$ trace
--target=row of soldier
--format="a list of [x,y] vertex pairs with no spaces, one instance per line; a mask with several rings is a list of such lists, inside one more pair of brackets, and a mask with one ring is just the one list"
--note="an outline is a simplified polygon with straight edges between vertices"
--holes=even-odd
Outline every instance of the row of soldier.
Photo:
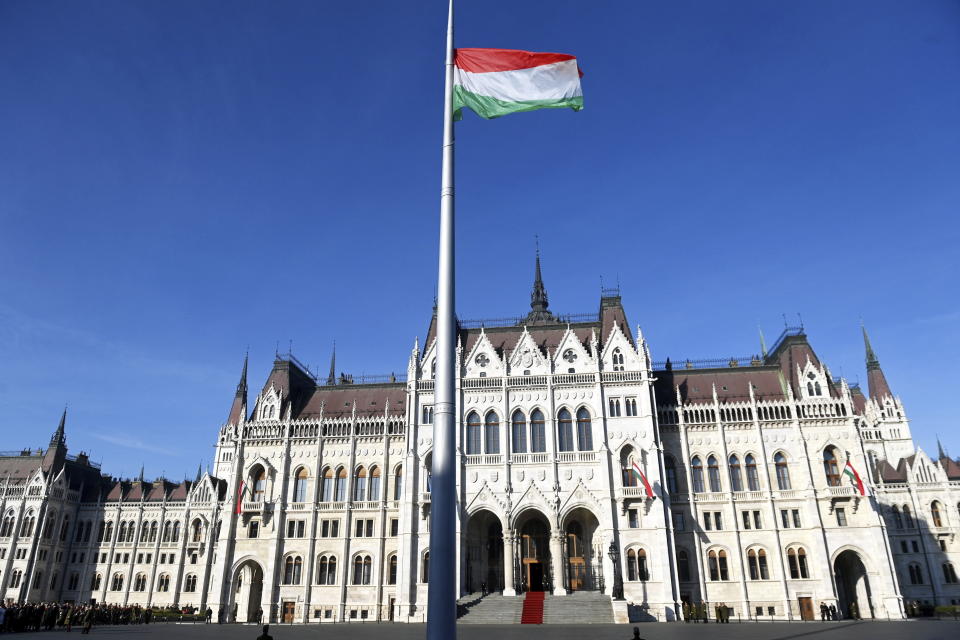
[[[698,603],[689,603],[684,601],[682,607],[683,618],[685,622],[706,623],[710,620],[708,614],[709,608],[707,604],[702,600]],[[717,623],[729,623],[731,608],[728,607],[725,602],[714,604],[714,618]]]
[[149,624],[153,614],[152,610],[143,608],[138,605],[125,606],[117,605],[58,603],[49,602],[0,605],[0,631],[5,633],[48,630],[62,628],[69,632],[75,626],[81,627],[86,634],[96,624],[112,625],[125,624]]

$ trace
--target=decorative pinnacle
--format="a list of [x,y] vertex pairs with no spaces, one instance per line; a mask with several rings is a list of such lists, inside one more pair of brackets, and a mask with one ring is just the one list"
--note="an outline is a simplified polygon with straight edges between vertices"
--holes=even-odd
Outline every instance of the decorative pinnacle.
[[247,379],[248,365],[249,351],[247,351],[245,355],[244,362],[239,382],[237,386],[236,395],[246,397],[247,389]]
[[65,406],[57,429],[51,438],[50,443],[52,445],[61,445],[65,444],[65,422],[67,410],[67,407]]
[[548,296],[543,282],[540,258],[539,243],[537,238],[537,244],[535,262],[535,276],[531,296],[531,310],[523,322],[530,324],[534,324],[538,322],[549,322],[555,320],[554,316],[548,309]]
[[336,384],[336,367],[335,363],[336,353],[336,344],[334,340],[333,344],[330,365],[328,376],[326,383],[329,387]]
[[879,362],[870,342],[869,337],[865,328],[861,320],[861,327],[864,341],[866,357],[866,363],[868,370],[872,368],[879,368]]

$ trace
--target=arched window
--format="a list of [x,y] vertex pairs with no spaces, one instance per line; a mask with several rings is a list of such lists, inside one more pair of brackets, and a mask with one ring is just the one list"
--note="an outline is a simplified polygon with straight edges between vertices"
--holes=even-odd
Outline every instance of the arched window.
[[133,590],[136,592],[141,592],[145,591],[146,587],[146,575],[142,573],[138,573],[134,579]]
[[165,574],[161,574],[157,579],[157,583],[156,591],[161,592],[167,592],[169,589],[169,584],[170,580],[169,575]]
[[102,581],[102,577],[100,573],[95,573],[91,579],[91,588],[90,586],[91,591],[97,591],[100,589]]
[[127,532],[127,522],[121,522],[119,526],[118,535],[118,542],[124,542],[126,538]]
[[123,590],[124,577],[122,573],[115,573],[111,581],[111,591],[117,592]]
[[398,564],[397,557],[395,554],[390,556],[388,563],[387,576],[387,584],[391,585],[395,585],[397,580],[397,572]]
[[485,417],[485,453],[490,454],[500,454],[499,421],[497,414],[490,410]]
[[378,466],[371,467],[370,476],[370,485],[369,489],[368,500],[373,501],[379,501],[381,498],[381,472]]
[[191,536],[192,542],[197,543],[202,540],[202,534],[203,528],[202,521],[198,518],[193,521],[192,525],[192,529]]
[[192,593],[196,592],[197,582],[197,576],[193,574],[190,574],[186,576],[184,584],[184,592]]
[[126,539],[129,544],[135,541],[136,533],[136,524],[133,520],[128,523],[128,530]]
[[432,453],[428,453],[426,457],[424,462],[425,480],[425,492],[430,493],[432,489]]
[[953,563],[947,562],[943,563],[942,567],[944,578],[944,582],[948,584],[956,584],[958,581],[957,575]]
[[402,466],[397,466],[394,476],[394,500],[399,500],[402,498],[403,482]]
[[937,501],[933,501],[931,505],[931,512],[933,525],[938,528],[943,526],[943,522],[941,512],[940,503]]
[[302,503],[307,501],[308,470],[304,467],[300,467],[296,472],[294,479],[293,490],[293,502]]
[[613,371],[624,371],[624,356],[619,348],[615,348],[613,352],[612,357]]
[[727,553],[723,550],[711,550],[708,554],[708,563],[710,578],[711,581],[725,581],[729,580],[729,574],[727,558]]
[[627,581],[635,581],[638,579],[638,575],[637,554],[635,550],[631,549],[627,552]]
[[715,456],[712,455],[708,457],[708,476],[710,491],[713,492],[718,492],[722,491],[718,462]]
[[840,477],[836,449],[832,447],[828,447],[823,453],[824,468],[828,486],[840,486]]
[[366,470],[363,466],[359,466],[356,470],[355,474],[353,492],[353,501],[364,501],[366,494],[366,486],[367,474]]
[[320,585],[332,585],[336,584],[336,566],[337,562],[335,556],[324,554],[319,557],[317,564],[317,572],[316,583]]
[[364,555],[358,555],[354,558],[353,573],[353,585],[369,585],[371,577],[371,560],[370,556]]
[[430,555],[429,550],[423,554],[422,569],[422,583],[429,583],[429,567]]
[[633,447],[627,446],[622,450],[620,455],[621,461],[621,473],[622,485],[625,487],[634,487],[639,485],[639,481],[633,469],[633,465],[635,460]]
[[903,529],[903,521],[901,515],[900,510],[898,506],[894,505],[892,508],[892,513],[894,521],[894,525],[896,529]]
[[530,451],[534,453],[546,451],[545,429],[545,421],[544,414],[538,409],[534,409],[531,414],[530,419],[531,423],[530,430]]
[[903,505],[903,514],[905,522],[906,528],[910,529],[914,528],[914,522],[911,511],[909,505]]
[[592,451],[592,426],[590,414],[587,409],[582,407],[577,412],[577,425],[578,447],[578,451]]
[[179,542],[181,522],[177,521],[174,521],[173,525],[172,536],[172,542]]
[[572,417],[570,413],[567,409],[563,408],[557,413],[558,421],[557,427],[558,435],[558,451],[567,451],[574,451]]
[[511,449],[512,453],[526,453],[527,449],[526,424],[526,418],[522,411],[516,410],[512,416],[512,428]]
[[791,489],[791,484],[789,474],[789,470],[786,458],[782,452],[777,452],[774,457],[777,481],[779,490],[787,490]]
[[673,457],[668,455],[665,459],[666,480],[668,491],[671,493],[678,493],[678,485],[676,463]]
[[288,585],[296,585],[300,584],[302,568],[302,559],[298,556],[288,556],[284,562],[283,584]]
[[691,469],[692,467],[692,473],[693,489],[694,493],[704,493],[704,479],[702,462],[698,455],[692,459]]
[[729,471],[731,483],[731,491],[738,492],[743,490],[740,461],[736,455],[731,455],[728,460],[729,466]]
[[[169,521],[165,521],[163,527],[163,531],[161,541],[165,543],[171,541],[172,529],[172,523]],[[109,531],[109,525],[108,528]]]
[[912,563],[908,566],[908,570],[910,575],[910,583],[914,585],[920,585],[924,584],[923,576],[921,568],[918,564]]
[[258,465],[254,469],[251,477],[252,479],[252,493],[254,502],[263,502],[265,498],[265,492],[266,474],[263,468]]
[[748,553],[748,563],[750,578],[752,580],[765,580],[769,579],[769,572],[766,553],[763,549],[757,550],[751,549]]
[[678,577],[681,582],[689,582],[691,574],[690,573],[689,556],[687,550],[680,550],[677,555]]
[[467,455],[475,455],[481,453],[481,423],[479,415],[475,412],[471,412],[467,417],[466,440]]
[[[112,521],[106,523],[106,526],[104,536],[104,541],[109,542],[113,540],[113,532],[114,526]],[[31,524],[31,531],[32,529],[32,522]]]
[[649,580],[649,574],[646,551],[643,549],[639,549],[637,553],[638,577],[640,581],[645,581]]
[[342,467],[337,470],[337,476],[335,486],[335,502],[346,502],[346,494],[348,481],[346,469]]
[[801,547],[797,548],[789,548],[787,552],[788,563],[791,579],[805,579],[810,578],[805,550]]
[[11,510],[4,518],[0,527],[0,537],[9,537],[12,535],[14,528],[15,518]]
[[150,524],[150,529],[149,542],[156,542],[158,534],[159,526],[158,521],[152,521]]
[[324,471],[321,486],[321,502],[332,502],[334,495],[334,471],[328,466]]
[[760,485],[758,471],[755,458],[752,454],[748,454],[745,458],[745,466],[747,481],[747,487],[749,491],[760,491]]
[[63,523],[62,521],[59,539],[61,542],[66,541],[68,533],[69,528],[70,520],[69,516],[64,516]]

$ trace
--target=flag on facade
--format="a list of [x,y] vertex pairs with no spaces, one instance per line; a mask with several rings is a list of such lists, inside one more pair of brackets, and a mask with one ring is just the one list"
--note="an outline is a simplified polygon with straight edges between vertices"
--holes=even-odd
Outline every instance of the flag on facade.
[[857,488],[860,495],[864,497],[865,492],[863,483],[859,475],[848,459],[843,471],[844,475],[850,478],[853,483]]
[[581,74],[575,56],[565,54],[532,52],[517,50],[470,48],[455,49],[454,65],[453,112],[455,121],[462,119],[462,107],[469,108],[481,117],[489,119],[512,113],[547,108],[570,108],[578,112],[584,107],[580,80]]
[[241,480],[238,487],[237,497],[236,498],[235,511],[237,515],[242,515],[242,508],[243,496],[245,488],[245,482]]
[[632,466],[633,472],[642,483],[644,487],[647,498],[654,498],[654,494],[651,486],[636,461],[633,461]]

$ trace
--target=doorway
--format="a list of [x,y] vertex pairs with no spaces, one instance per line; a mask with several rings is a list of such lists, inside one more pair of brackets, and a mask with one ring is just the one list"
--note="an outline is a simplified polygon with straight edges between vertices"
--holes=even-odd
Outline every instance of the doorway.
[[805,621],[814,621],[814,611],[811,597],[798,597],[801,619]]
[[602,572],[600,565],[602,561],[602,553],[595,548],[594,535],[600,523],[591,511],[581,507],[573,510],[566,518],[566,523],[564,527],[565,539],[564,554],[565,558],[566,586],[570,591],[597,590],[599,588],[597,578]]
[[282,604],[282,619],[283,623],[291,624],[294,622],[296,605],[294,601],[284,601]]
[[862,618],[873,618],[873,609],[871,599],[871,590],[866,569],[860,555],[850,549],[839,554],[834,561],[834,574],[839,602],[838,606],[843,617]]
[[521,529],[520,543],[522,578],[526,591],[545,591],[547,584],[547,565],[550,559],[549,552],[549,527],[545,521],[539,518],[530,519]]
[[263,583],[263,570],[257,562],[248,559],[236,569],[233,582],[233,602],[228,612],[228,619],[233,622],[258,622],[258,618],[262,618],[261,609],[261,602]]
[[480,592],[485,588],[487,593],[502,591],[504,587],[504,552],[503,529],[500,519],[489,510],[481,510],[470,516],[467,526],[467,562],[463,589],[464,593]]

